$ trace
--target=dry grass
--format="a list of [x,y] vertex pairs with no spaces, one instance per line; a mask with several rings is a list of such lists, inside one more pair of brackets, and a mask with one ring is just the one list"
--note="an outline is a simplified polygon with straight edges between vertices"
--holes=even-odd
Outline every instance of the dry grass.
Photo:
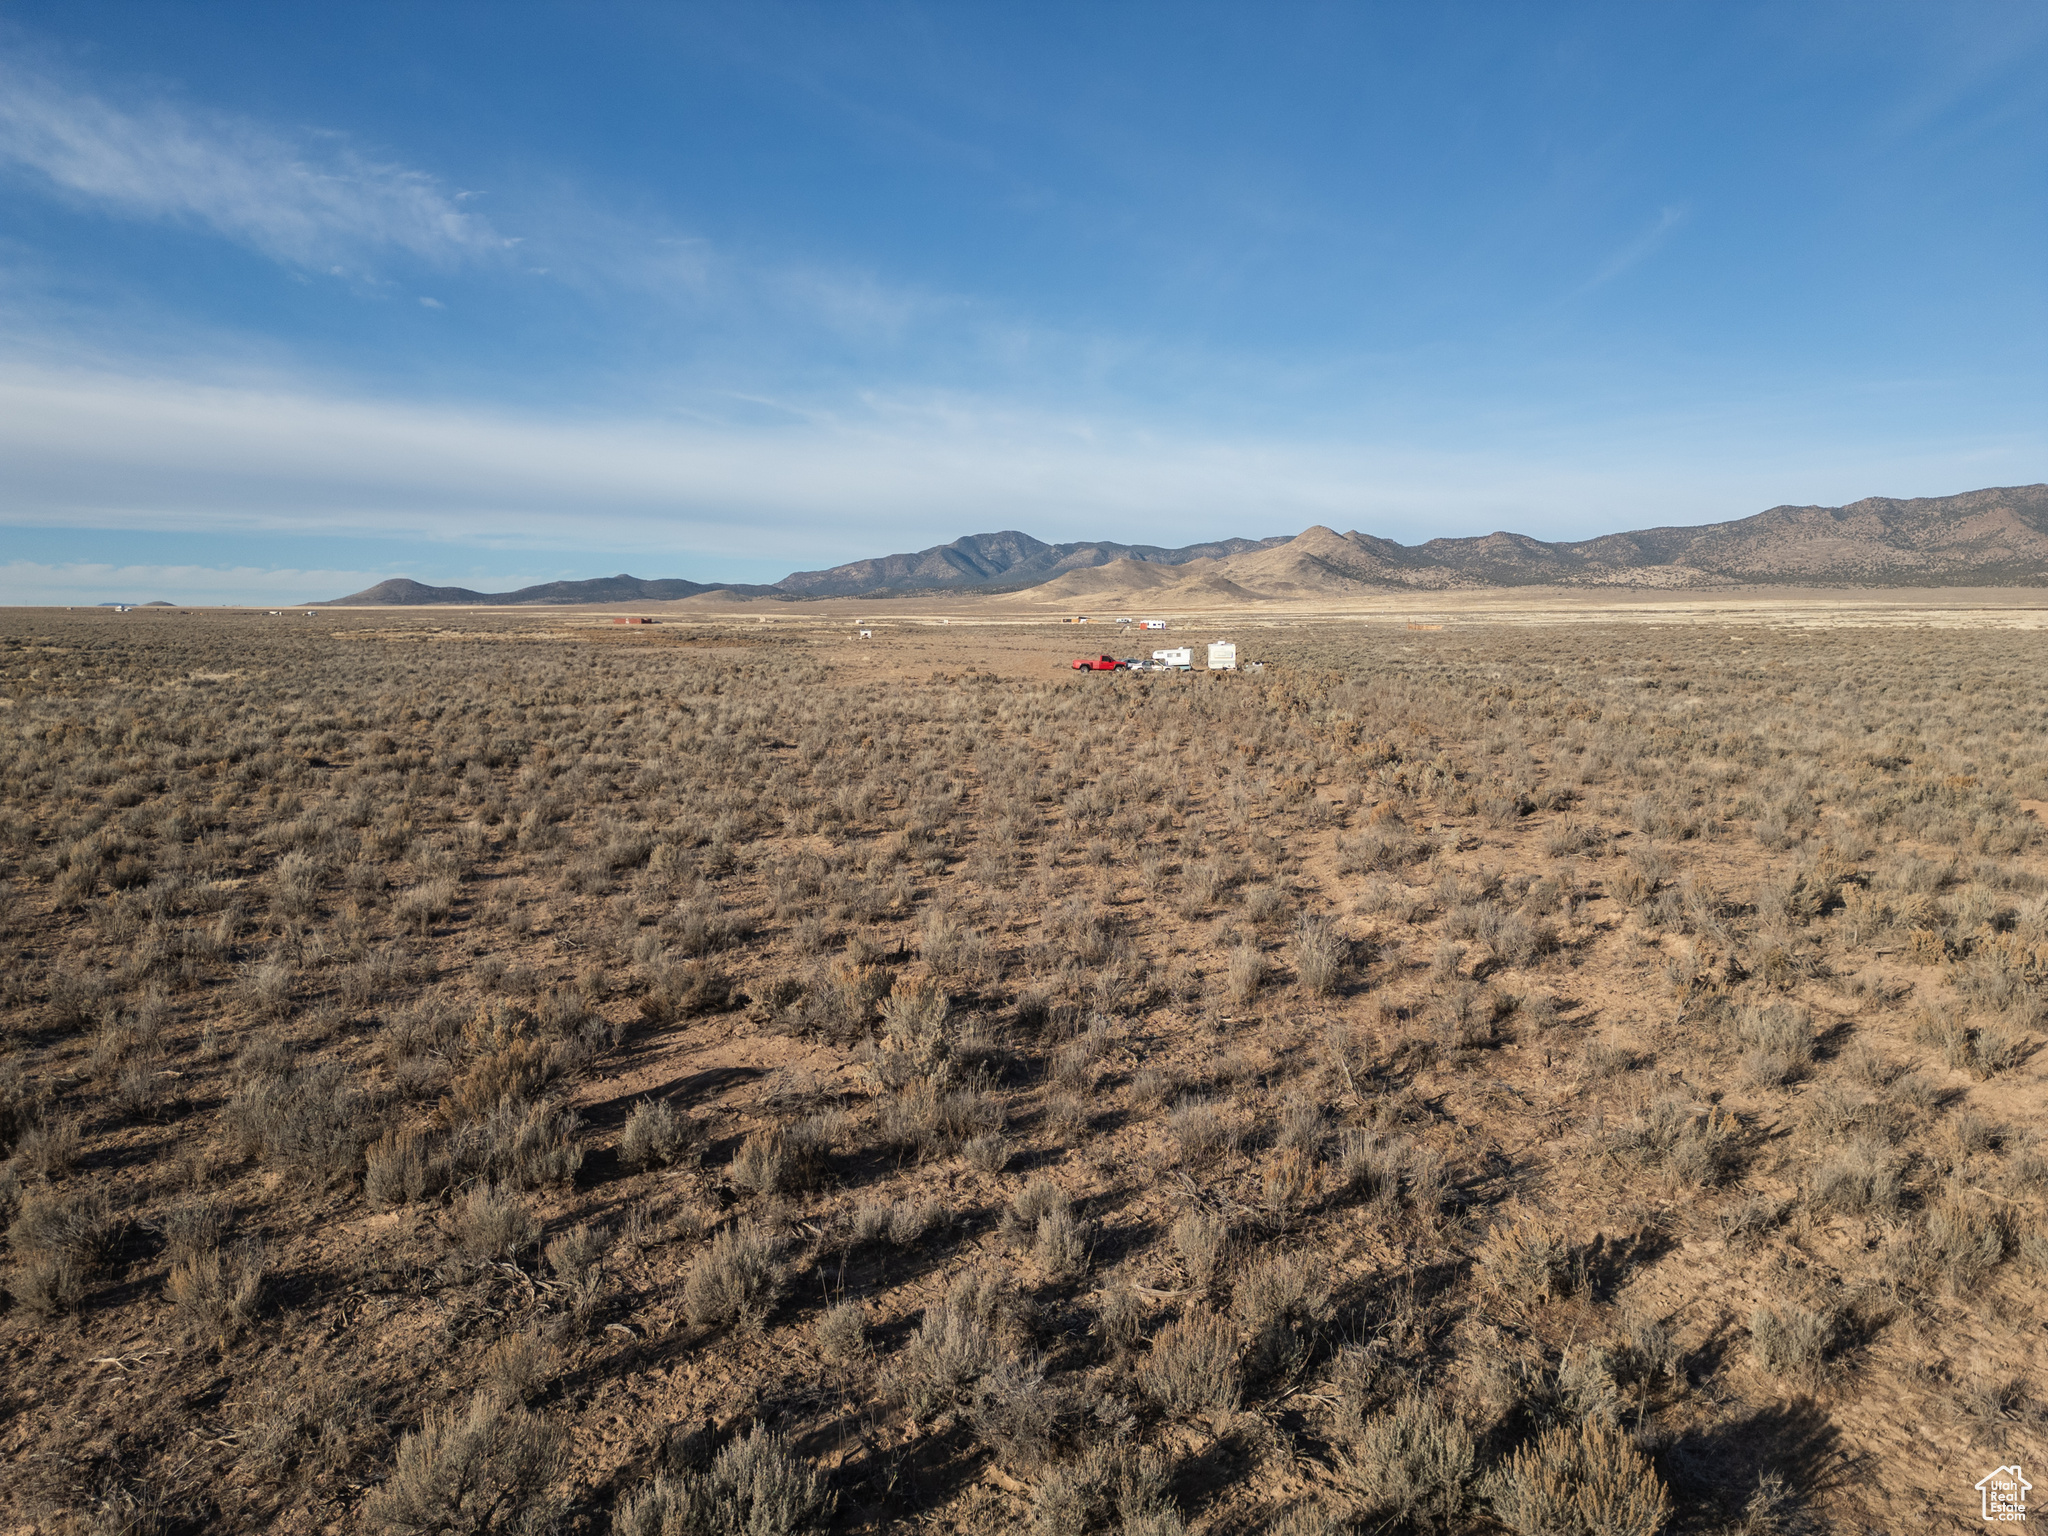
[[822,1530],[1238,1531],[1935,1529],[1964,1518],[1954,1467],[2038,1453],[2048,1167],[2036,1120],[2048,982],[2048,864],[2031,801],[2048,785],[2042,642],[2030,632],[1276,629],[1262,676],[1091,678],[1057,670],[1059,636],[904,633],[856,652],[796,622],[596,638],[557,618],[14,614],[0,621],[0,1217],[6,1229],[5,1509],[25,1529]]

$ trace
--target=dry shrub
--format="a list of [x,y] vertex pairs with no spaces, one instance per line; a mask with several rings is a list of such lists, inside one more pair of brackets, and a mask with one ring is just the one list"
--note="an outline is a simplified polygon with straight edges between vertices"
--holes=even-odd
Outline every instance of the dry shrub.
[[950,1000],[937,978],[899,979],[880,1004],[881,1031],[885,1040],[914,1063],[914,1070],[929,1071],[948,1055],[948,1025],[950,1017]]
[[7,1289],[14,1302],[36,1316],[47,1318],[75,1309],[85,1293],[85,1275],[80,1266],[61,1253],[37,1253],[19,1260],[8,1278]]
[[1488,1290],[1522,1304],[1549,1300],[1568,1294],[1573,1287],[1573,1249],[1561,1232],[1540,1217],[1530,1214],[1518,1214],[1495,1228],[1480,1248],[1478,1266]]
[[350,1085],[346,1065],[332,1060],[299,1070],[259,1073],[250,1078],[223,1111],[229,1133],[245,1156],[258,1157],[328,1187],[354,1177],[363,1166],[365,1148],[380,1135],[386,1105],[380,1097]]
[[377,1209],[389,1209],[439,1192],[447,1184],[449,1169],[446,1154],[435,1150],[432,1140],[416,1127],[388,1129],[380,1139],[367,1149],[364,1184],[366,1197]]
[[684,1309],[691,1322],[706,1326],[736,1323],[758,1330],[779,1300],[787,1279],[777,1240],[764,1229],[750,1224],[723,1229],[714,1236],[710,1250],[693,1267],[684,1286]]
[[400,892],[392,903],[392,912],[397,921],[423,935],[429,932],[432,925],[445,919],[453,909],[459,891],[455,878],[444,876],[418,883]]
[[501,1101],[480,1120],[458,1126],[449,1139],[448,1156],[454,1173],[499,1179],[528,1189],[572,1180],[582,1165],[584,1152],[574,1136],[582,1123],[574,1111],[555,1105],[508,1098]]
[[1362,1416],[1348,1397],[1340,1409],[1337,1433],[1337,1467],[1342,1480],[1360,1497],[1368,1514],[1390,1525],[1401,1523],[1424,1530],[1456,1530],[1465,1528],[1472,1500],[1476,1461],[1476,1443],[1463,1422],[1431,1399],[1410,1392],[1382,1412]]
[[543,1528],[552,1506],[548,1491],[567,1465],[567,1437],[552,1424],[489,1390],[482,1390],[467,1404],[428,1410],[419,1430],[403,1436],[391,1476],[363,1500],[362,1517],[369,1529],[398,1536],[427,1536],[431,1533]]
[[622,1131],[618,1148],[621,1161],[631,1168],[644,1169],[654,1165],[671,1166],[692,1160],[700,1150],[697,1128],[689,1116],[677,1112],[668,1099],[642,1099],[636,1103]]
[[1151,1349],[1137,1372],[1139,1387],[1168,1412],[1182,1417],[1229,1417],[1238,1407],[1242,1384],[1238,1363],[1238,1341],[1235,1331],[1225,1319],[1207,1311],[1195,1310],[1167,1326],[1153,1339]]
[[1229,1244],[1229,1228],[1223,1219],[1204,1210],[1196,1209],[1185,1212],[1175,1220],[1170,1231],[1170,1240],[1192,1288],[1201,1291],[1210,1289],[1218,1274]]
[[1753,1311],[1750,1321],[1752,1355],[1771,1374],[1808,1382],[1818,1376],[1834,1343],[1836,1324],[1832,1315],[1792,1304],[1779,1308],[1760,1306]]
[[815,1335],[820,1357],[830,1364],[847,1364],[864,1357],[868,1348],[865,1310],[858,1302],[842,1301],[830,1306],[817,1324]]
[[1979,1192],[1963,1187],[1950,1187],[1927,1210],[1924,1232],[1907,1246],[1922,1276],[1939,1278],[1951,1296],[1963,1296],[1983,1282],[2004,1257],[2008,1244],[2007,1225],[2000,1212],[1988,1206]]
[[82,1192],[42,1191],[26,1195],[9,1230],[9,1243],[18,1263],[8,1281],[9,1292],[20,1305],[43,1317],[74,1309],[83,1297],[89,1278],[112,1257],[128,1224],[125,1218],[113,1213],[102,1190]]
[[1030,1536],[1068,1536],[1085,1531],[1116,1531],[1121,1536],[1182,1536],[1185,1526],[1167,1492],[1170,1467],[1153,1449],[1097,1443],[1090,1444],[1076,1459],[1047,1467],[1033,1484]]
[[449,1123],[459,1125],[482,1118],[507,1100],[531,1101],[539,1097],[565,1070],[564,1054],[553,1042],[516,1038],[477,1057],[466,1072],[457,1078],[442,1102],[442,1114]]
[[1780,1086],[1804,1076],[1813,1061],[1814,1043],[1812,1027],[1803,1012],[1788,1004],[1775,1004],[1763,1007],[1746,1006],[1738,1017],[1737,1033],[1746,1050],[1742,1060],[1743,1070],[1753,1081],[1766,1086]]
[[527,1401],[538,1395],[560,1368],[560,1352],[532,1331],[505,1334],[491,1346],[484,1356],[483,1373],[488,1390],[507,1402]]
[[1702,1111],[1689,1100],[1669,1095],[1642,1107],[1613,1131],[1611,1141],[1615,1148],[1661,1170],[1682,1187],[1719,1184],[1734,1165],[1739,1151],[1734,1118],[1715,1106]]
[[1328,919],[1305,913],[1297,921],[1293,943],[1293,952],[1296,972],[1304,989],[1314,996],[1329,996],[1338,991],[1350,962],[1350,945]]
[[1011,1154],[1008,1140],[999,1132],[990,1131],[980,1133],[968,1139],[961,1153],[971,1165],[989,1174],[1000,1174],[1008,1164]]
[[1388,1211],[1403,1203],[1426,1221],[1434,1220],[1451,1194],[1451,1173],[1442,1155],[1403,1136],[1384,1140],[1371,1132],[1355,1129],[1345,1131],[1340,1141],[1339,1174],[1344,1186],[1361,1192]]
[[1181,1162],[1195,1166],[1205,1164],[1235,1145],[1236,1135],[1220,1108],[1211,1100],[1204,1098],[1186,1098],[1176,1105],[1167,1116],[1167,1128],[1177,1144]]
[[1034,1261],[1049,1280],[1060,1281],[1071,1279],[1084,1271],[1089,1260],[1089,1232],[1087,1224],[1076,1217],[1063,1205],[1041,1215],[1037,1221],[1032,1250]]
[[1231,1311],[1245,1342],[1243,1361],[1246,1374],[1254,1383],[1283,1376],[1299,1368],[1310,1356],[1331,1316],[1330,1287],[1323,1267],[1302,1253],[1287,1253],[1262,1260],[1243,1273],[1234,1284]]
[[266,1260],[260,1245],[247,1242],[225,1257],[216,1247],[173,1262],[167,1285],[168,1295],[188,1333],[224,1345],[252,1321],[260,1303]]
[[917,1333],[904,1347],[892,1371],[895,1389],[917,1418],[924,1419],[947,1407],[965,1402],[970,1388],[1006,1356],[999,1336],[1009,1303],[1006,1281],[988,1268],[968,1272],[954,1282],[941,1302],[925,1310]]
[[474,1185],[454,1212],[453,1231],[454,1244],[464,1257],[479,1263],[512,1258],[537,1242],[541,1223],[517,1197],[487,1182]]
[[1671,1515],[1669,1494],[1651,1465],[1621,1430],[1589,1421],[1576,1427],[1559,1426],[1543,1432],[1534,1442],[1518,1447],[1489,1483],[1490,1501],[1496,1518],[1517,1536],[1657,1536]]
[[600,1225],[579,1223],[548,1243],[544,1256],[557,1281],[566,1288],[567,1315],[577,1326],[586,1326],[596,1313],[603,1282],[603,1260],[612,1242],[611,1231]]
[[649,1024],[664,1025],[696,1015],[723,1012],[734,1004],[735,987],[727,968],[710,958],[696,958],[682,964],[660,963],[648,967],[648,987],[639,1004],[640,1015]]
[[787,1181],[788,1159],[783,1134],[779,1128],[749,1134],[733,1156],[728,1175],[736,1186],[759,1195],[773,1195],[782,1189]]
[[835,1503],[815,1469],[787,1449],[782,1439],[758,1423],[746,1438],[732,1440],[718,1452],[707,1471],[657,1475],[649,1487],[622,1500],[610,1525],[617,1536],[795,1536],[822,1528]]
[[1230,1001],[1239,1006],[1247,1006],[1256,999],[1268,973],[1267,959],[1255,941],[1247,939],[1232,948],[1226,967],[1226,990]]
[[1904,1160],[1882,1143],[1859,1137],[1829,1153],[1815,1169],[1811,1177],[1810,1198],[1815,1207],[1845,1214],[1881,1213],[1896,1209],[1903,1191]]

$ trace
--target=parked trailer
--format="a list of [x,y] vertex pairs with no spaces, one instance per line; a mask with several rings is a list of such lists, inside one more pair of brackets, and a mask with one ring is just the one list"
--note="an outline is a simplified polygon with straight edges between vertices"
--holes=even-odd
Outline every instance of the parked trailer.
[[1152,660],[1161,666],[1181,670],[1191,669],[1193,662],[1193,651],[1191,647],[1181,647],[1156,650],[1152,653]]
[[1167,627],[1164,621],[1154,620],[1143,620],[1139,622],[1141,628],[1147,630],[1163,630]]
[[1213,642],[1207,648],[1207,668],[1212,671],[1237,670],[1237,648],[1233,642]]

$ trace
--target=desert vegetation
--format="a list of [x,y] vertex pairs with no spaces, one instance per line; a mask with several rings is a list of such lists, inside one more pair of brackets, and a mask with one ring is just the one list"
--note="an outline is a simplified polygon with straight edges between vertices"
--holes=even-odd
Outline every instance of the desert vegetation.
[[0,617],[0,1214],[5,1230],[0,1500],[23,1530],[740,1533],[925,1530],[1603,1533],[1936,1530],[1975,1513],[1968,1486],[2000,1461],[2040,1461],[2048,1149],[2037,1136],[2048,895],[2041,825],[2048,643],[2030,633],[1581,626],[1425,633],[1342,623],[1273,631],[1262,676],[1076,677],[1052,635],[958,632],[947,651],[790,628],[575,629],[557,618],[12,613]]

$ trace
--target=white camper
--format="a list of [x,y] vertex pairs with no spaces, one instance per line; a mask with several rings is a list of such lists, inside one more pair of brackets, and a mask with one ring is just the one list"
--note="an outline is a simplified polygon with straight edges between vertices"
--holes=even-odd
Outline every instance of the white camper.
[[1193,652],[1191,647],[1176,648],[1155,650],[1152,654],[1153,661],[1163,667],[1185,670],[1192,668]]
[[1164,630],[1166,626],[1165,621],[1157,620],[1141,620],[1140,627],[1146,630]]
[[1237,649],[1234,642],[1212,642],[1207,649],[1207,667],[1212,671],[1237,669]]

